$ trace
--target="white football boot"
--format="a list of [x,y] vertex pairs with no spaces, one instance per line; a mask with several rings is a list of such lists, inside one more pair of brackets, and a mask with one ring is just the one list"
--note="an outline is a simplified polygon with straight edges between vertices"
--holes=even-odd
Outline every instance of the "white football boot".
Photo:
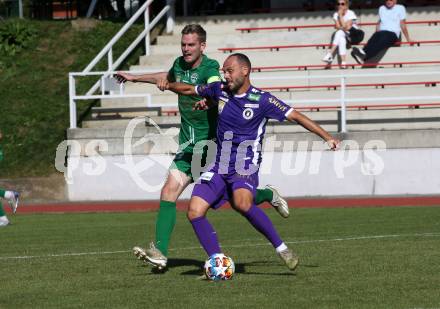
[[275,188],[271,185],[266,185],[266,189],[270,189],[273,193],[273,197],[271,202],[270,203],[279,214],[284,218],[290,217],[289,216],[289,209],[287,201],[283,198]]
[[141,260],[159,269],[160,270],[164,270],[162,269],[166,268],[167,262],[167,257],[162,254],[159,249],[156,248],[153,242],[151,242],[149,248],[145,250],[142,248],[137,246],[133,248],[133,252],[136,257]]
[[13,196],[8,201],[12,211],[15,214],[17,210],[19,202],[19,193],[15,191],[11,191],[13,192]]
[[1,216],[0,219],[0,227],[4,227],[10,224],[10,223],[7,217],[5,216]]
[[279,256],[290,270],[292,271],[295,270],[299,263],[299,257],[292,251],[288,248],[278,253]]

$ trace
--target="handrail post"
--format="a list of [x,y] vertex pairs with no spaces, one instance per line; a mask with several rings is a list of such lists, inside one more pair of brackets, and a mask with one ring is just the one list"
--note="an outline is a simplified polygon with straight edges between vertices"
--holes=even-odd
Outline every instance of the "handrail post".
[[341,75],[340,95],[341,113],[341,117],[340,122],[341,120],[340,126],[342,134],[347,132],[346,113],[346,77],[344,74],[342,77]]
[[168,34],[172,34],[173,32],[174,25],[175,21],[175,0],[167,0],[167,4],[170,8],[167,14],[166,29],[166,33]]
[[[146,35],[145,36],[145,53],[148,57],[150,54],[150,31],[147,31]],[[149,23],[150,25],[149,18],[149,6],[147,6],[147,7],[144,14],[145,24],[145,29],[149,29]]]
[[75,81],[74,77],[70,72],[69,74],[69,100],[70,120],[70,128],[73,129],[77,128],[77,123],[76,104],[74,98],[76,94],[75,85]]
[[19,18],[23,19],[24,15],[23,17],[23,0],[19,0],[18,2],[19,8]]
[[108,52],[108,58],[107,56],[108,66],[108,70],[110,71],[112,70],[113,62],[113,57],[112,48],[110,48]]

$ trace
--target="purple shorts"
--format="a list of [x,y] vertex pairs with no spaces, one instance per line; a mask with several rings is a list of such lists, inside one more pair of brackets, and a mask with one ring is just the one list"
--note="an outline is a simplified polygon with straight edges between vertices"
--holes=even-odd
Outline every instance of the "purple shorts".
[[214,172],[205,172],[200,176],[199,180],[194,187],[192,194],[192,196],[197,196],[209,203],[210,207],[216,209],[220,207],[232,198],[234,191],[241,188],[248,189],[252,194],[255,199],[256,190],[259,182],[258,173],[255,173],[251,175],[229,174],[218,174]]

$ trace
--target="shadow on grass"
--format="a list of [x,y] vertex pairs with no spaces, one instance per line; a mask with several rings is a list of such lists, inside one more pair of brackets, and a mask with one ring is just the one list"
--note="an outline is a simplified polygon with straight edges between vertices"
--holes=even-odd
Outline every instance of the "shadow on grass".
[[[235,263],[235,273],[239,274],[256,275],[261,275],[292,276],[296,276],[295,272],[290,272],[286,270],[282,264],[274,261],[253,261],[246,263]],[[188,270],[181,273],[181,275],[188,276],[203,276],[203,269],[204,261],[197,260],[193,259],[169,259],[167,264],[167,268],[163,270],[158,270],[157,268],[153,268],[149,265],[144,263],[141,267],[151,268],[151,274],[162,274],[166,273],[170,269],[180,267],[190,266],[194,266],[194,269]],[[269,267],[274,267],[278,266],[284,270],[277,272],[268,272],[267,269]],[[247,270],[247,267],[261,268],[263,270],[260,272],[255,270],[251,271]],[[320,267],[317,265],[306,265],[300,264],[299,267]]]
[[[267,266],[278,266],[278,265],[282,267],[282,265],[274,262],[262,261],[255,261],[247,263],[235,263],[235,273],[239,274],[258,275],[266,275],[289,276],[296,276],[295,272],[291,272],[283,270],[282,272],[268,272],[264,270],[260,272],[256,271],[247,271],[245,267],[254,266],[259,266],[267,268]],[[179,266],[187,266],[189,265],[198,266],[197,269],[189,270],[181,273],[181,275],[186,275],[199,276],[203,275],[203,262],[198,261],[194,260],[185,260],[185,259],[181,261],[192,261],[197,263],[191,264],[187,263],[183,263]]]

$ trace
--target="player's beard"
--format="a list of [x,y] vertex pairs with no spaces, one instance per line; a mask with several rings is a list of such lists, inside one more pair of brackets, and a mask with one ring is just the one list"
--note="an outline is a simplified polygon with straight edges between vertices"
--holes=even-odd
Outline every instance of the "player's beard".
[[236,79],[231,81],[232,82],[228,82],[228,87],[231,92],[235,93],[244,83],[245,78],[243,77],[237,77]]

